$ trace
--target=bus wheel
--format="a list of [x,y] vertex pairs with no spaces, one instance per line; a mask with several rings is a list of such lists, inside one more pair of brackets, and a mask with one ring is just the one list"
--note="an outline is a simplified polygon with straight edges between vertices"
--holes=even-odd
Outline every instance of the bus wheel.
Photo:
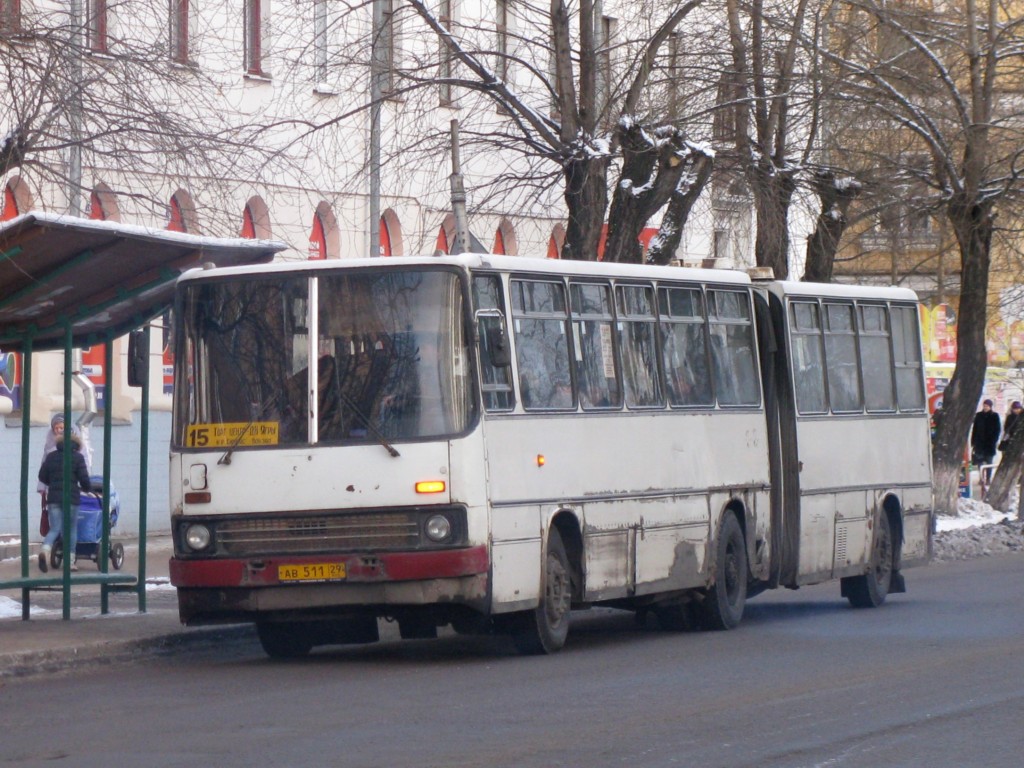
[[256,625],[259,640],[263,649],[268,656],[275,659],[290,659],[303,657],[309,654],[313,646],[312,642],[306,635],[301,624],[294,625],[286,623],[260,622]]
[[564,646],[569,629],[572,591],[569,561],[558,529],[552,528],[549,534],[544,579],[544,596],[536,609],[521,614],[512,631],[513,642],[520,653],[532,655],[554,653]]
[[868,573],[861,576],[848,577],[841,580],[841,593],[846,596],[852,606],[859,608],[878,607],[884,602],[891,586],[893,567],[893,543],[890,520],[884,511],[880,516],[873,541]]
[[708,589],[706,597],[701,606],[701,619],[704,627],[713,630],[727,630],[736,627],[740,622],[744,610],[747,587],[747,563],[744,536],[735,514],[727,513],[723,519],[716,546],[715,577],[713,586]]
[[674,632],[694,631],[699,625],[693,603],[688,602],[666,606],[658,606],[653,610],[659,626],[662,630]]

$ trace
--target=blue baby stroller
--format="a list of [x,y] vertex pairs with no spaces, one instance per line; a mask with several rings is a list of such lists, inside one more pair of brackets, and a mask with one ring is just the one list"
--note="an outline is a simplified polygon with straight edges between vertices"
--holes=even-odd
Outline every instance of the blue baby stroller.
[[[82,492],[80,505],[77,530],[76,555],[79,559],[86,558],[97,563],[97,567],[101,569],[100,552],[103,530],[102,502],[103,476],[93,475],[90,479],[92,492]],[[124,562],[124,546],[120,543],[111,542],[109,552],[111,563],[115,570],[119,570]],[[114,528],[118,520],[120,509],[119,495],[111,485],[110,494],[110,529]],[[58,538],[53,547],[51,554],[51,564],[55,570],[61,568],[63,553],[62,538]]]

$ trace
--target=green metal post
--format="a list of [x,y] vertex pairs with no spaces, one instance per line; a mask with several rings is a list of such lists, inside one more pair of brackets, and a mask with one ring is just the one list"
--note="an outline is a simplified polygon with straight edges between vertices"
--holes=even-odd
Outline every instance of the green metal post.
[[71,617],[71,564],[75,554],[70,545],[72,522],[70,504],[72,473],[72,458],[73,450],[71,438],[72,425],[71,416],[72,354],[72,332],[70,322],[65,327],[65,335],[63,375],[63,409],[65,429],[64,433],[63,464],[62,521],[62,547],[63,555],[62,564],[63,585],[62,618],[68,621]]
[[[21,578],[29,578],[29,520],[28,505],[29,461],[31,418],[32,338],[26,338],[23,351],[21,396],[22,420],[21,463]],[[28,620],[30,616],[30,589],[22,589],[22,620]]]
[[[102,532],[100,549],[98,554],[101,574],[108,573],[110,545],[110,491],[112,412],[111,406],[113,382],[113,336],[108,332],[105,344],[104,369],[106,373],[106,382],[104,394],[103,445]],[[101,614],[109,614],[109,586],[104,583],[101,587]]]
[[[144,382],[142,389],[142,407],[140,437],[140,492],[139,515],[139,545],[138,600],[139,612],[146,613],[146,544],[147,522],[148,469],[149,414],[150,404],[150,370],[151,366],[147,364]],[[151,329],[148,323],[145,327],[143,344],[146,355],[147,363],[151,362],[149,358]]]

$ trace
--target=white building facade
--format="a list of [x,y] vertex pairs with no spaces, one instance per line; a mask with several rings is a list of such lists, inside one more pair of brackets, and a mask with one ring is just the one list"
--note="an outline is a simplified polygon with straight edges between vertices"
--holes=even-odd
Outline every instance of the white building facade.
[[[214,236],[273,238],[289,246],[279,257],[292,260],[449,252],[456,234],[450,196],[452,157],[446,140],[452,119],[459,120],[470,229],[480,247],[492,252],[539,257],[558,255],[566,230],[560,165],[484,92],[461,87],[460,80],[494,77],[552,124],[550,76],[553,69],[548,10],[512,0],[429,0],[425,17],[410,0],[385,0],[364,4],[333,0],[0,0],[0,52],[8,81],[0,87],[2,151],[25,155],[2,174],[4,220],[35,209]],[[681,264],[744,268],[753,263],[753,217],[748,199],[733,185],[709,184],[686,225],[676,257]],[[642,42],[667,13],[658,3],[612,0],[595,6],[595,32],[600,44],[598,85],[609,104]],[[126,509],[120,531],[134,532],[139,393],[126,387],[124,372],[96,370],[103,354],[87,349],[82,370],[101,388],[100,406],[114,409],[114,478]],[[1,353],[0,394],[11,399],[0,445],[6,460],[0,474],[0,533],[18,531],[19,356]],[[171,404],[160,333],[154,333],[150,529],[167,529],[166,494],[162,474]],[[62,355],[47,352],[35,358],[32,396],[33,458],[52,414],[61,408]],[[666,47],[669,99],[675,111],[681,98],[706,90],[678,67],[686,48],[678,36]],[[490,69],[473,73],[430,27],[430,18],[452,32],[462,49]],[[711,123],[694,119],[693,141],[711,141]],[[371,94],[383,95],[375,132]],[[123,361],[124,343],[117,341],[114,361]],[[85,400],[76,391],[74,408],[82,410]]]

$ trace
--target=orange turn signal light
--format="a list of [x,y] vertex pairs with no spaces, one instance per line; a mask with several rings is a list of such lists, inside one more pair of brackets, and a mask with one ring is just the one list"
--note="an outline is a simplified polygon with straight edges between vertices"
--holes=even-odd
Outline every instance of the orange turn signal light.
[[433,480],[429,481],[420,481],[415,484],[415,489],[417,493],[427,494],[432,493],[440,493],[445,491],[446,485],[444,481],[440,480]]
[[536,458],[536,462],[538,467],[544,466],[546,462],[546,457],[542,454],[538,454]]

